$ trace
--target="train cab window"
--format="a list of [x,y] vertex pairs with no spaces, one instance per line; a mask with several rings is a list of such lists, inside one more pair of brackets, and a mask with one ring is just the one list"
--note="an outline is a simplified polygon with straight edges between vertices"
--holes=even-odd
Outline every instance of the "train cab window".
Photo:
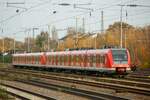
[[113,61],[116,63],[127,63],[127,61],[128,59],[126,50],[112,50]]

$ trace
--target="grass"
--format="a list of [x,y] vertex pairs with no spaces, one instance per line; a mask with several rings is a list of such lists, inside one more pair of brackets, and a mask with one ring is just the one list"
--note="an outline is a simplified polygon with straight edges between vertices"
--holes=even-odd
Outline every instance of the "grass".
[[0,89],[0,99],[3,100],[14,100],[14,98],[10,97],[11,96],[7,93],[5,89],[1,88]]
[[9,66],[9,63],[0,63],[0,68],[3,68]]

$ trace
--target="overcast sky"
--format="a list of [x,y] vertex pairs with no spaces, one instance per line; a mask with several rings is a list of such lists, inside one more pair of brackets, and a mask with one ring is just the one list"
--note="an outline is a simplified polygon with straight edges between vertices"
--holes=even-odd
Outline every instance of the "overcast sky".
[[[76,25],[76,18],[78,19],[78,23],[77,26],[80,27],[82,26],[82,18],[86,19],[85,20],[85,28],[86,32],[100,32],[101,28],[101,11],[105,12],[104,13],[104,29],[107,29],[109,25],[110,25],[117,21],[120,21],[120,6],[116,6],[119,4],[124,4],[122,5],[131,4],[143,5],[146,7],[137,6],[139,7],[128,7],[124,6],[123,9],[123,21],[135,26],[144,26],[150,24],[150,0],[0,0],[0,37],[2,38],[3,36],[8,37],[12,37],[13,39],[15,33],[15,39],[21,41],[23,41],[26,36],[27,38],[27,34],[29,31],[29,35],[32,36],[32,31],[27,29],[36,28],[39,30],[35,30],[35,35],[39,34],[41,30],[42,31],[48,31],[48,24],[50,27],[55,25],[56,29],[65,29],[68,27],[75,27]],[[62,31],[58,31],[58,34],[59,38],[60,38],[66,35],[66,30]],[[89,9],[93,9],[93,11],[76,8],[73,7],[73,4],[76,4],[77,7],[85,8]],[[61,3],[67,3],[72,4],[69,6],[60,6]],[[11,4],[13,3],[23,3],[21,4]],[[79,5],[81,4],[87,4],[89,5]],[[89,12],[91,11],[91,17],[89,13]],[[126,18],[126,11],[128,16]],[[54,14],[53,11],[57,11]],[[15,11],[18,10],[18,12]]]

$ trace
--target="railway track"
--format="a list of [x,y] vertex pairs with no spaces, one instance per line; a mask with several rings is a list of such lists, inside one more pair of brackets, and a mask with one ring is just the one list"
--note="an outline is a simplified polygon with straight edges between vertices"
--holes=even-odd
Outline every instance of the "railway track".
[[81,84],[91,86],[102,88],[107,88],[112,89],[118,91],[123,91],[139,94],[148,95],[149,97],[150,93],[150,90],[148,89],[150,86],[150,84],[141,82],[132,81],[115,79],[107,78],[101,78],[100,81],[93,81],[81,78],[78,77],[74,78],[65,77],[54,75],[42,74],[35,71],[29,71],[29,70],[25,72],[26,71],[17,70],[11,71],[13,70],[6,70],[12,73],[15,73],[27,75],[31,75],[35,77],[39,77],[48,79],[52,79],[55,80],[68,82],[73,83]]
[[56,99],[43,95],[42,94],[31,91],[29,90],[31,89],[26,89],[15,86],[12,84],[7,84],[6,82],[2,83],[2,81],[0,84],[1,88],[5,88],[7,93],[13,96],[19,98],[17,99],[26,100],[30,100],[34,98],[34,99],[47,100],[56,100]]
[[115,96],[108,94],[94,92],[80,89],[67,87],[68,86],[62,86],[54,83],[52,84],[53,83],[48,83],[37,80],[23,80],[25,81],[21,80],[17,80],[17,81],[22,82],[24,83],[33,85],[45,88],[54,90],[58,90],[64,92],[76,95],[83,97],[84,97],[94,100],[107,100],[105,99],[109,100],[113,100],[111,99],[116,100],[127,100],[127,99]]
[[[118,82],[119,81],[130,81],[133,82],[131,81],[141,82],[150,83],[150,77],[142,76],[141,77],[137,75],[133,75],[122,78],[114,78],[108,77],[110,78],[106,77],[94,76],[81,75],[66,73],[68,74],[64,73],[50,72],[45,71],[33,70],[25,69],[25,72],[38,73],[46,74],[49,75],[47,74],[59,76],[70,77],[76,78],[89,79],[99,81],[105,81],[105,79],[108,79],[112,81],[113,83],[114,81],[114,80]],[[7,69],[5,70],[14,70],[11,68]],[[14,69],[19,71],[23,69]]]

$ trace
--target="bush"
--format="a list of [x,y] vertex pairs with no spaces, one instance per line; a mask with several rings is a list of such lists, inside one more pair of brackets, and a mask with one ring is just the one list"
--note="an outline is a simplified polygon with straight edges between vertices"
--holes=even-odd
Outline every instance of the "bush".
[[150,62],[144,62],[143,67],[146,68],[150,68]]
[[2,55],[0,55],[0,63],[3,63],[4,60],[4,63],[12,63],[12,56],[9,54],[4,56]]

